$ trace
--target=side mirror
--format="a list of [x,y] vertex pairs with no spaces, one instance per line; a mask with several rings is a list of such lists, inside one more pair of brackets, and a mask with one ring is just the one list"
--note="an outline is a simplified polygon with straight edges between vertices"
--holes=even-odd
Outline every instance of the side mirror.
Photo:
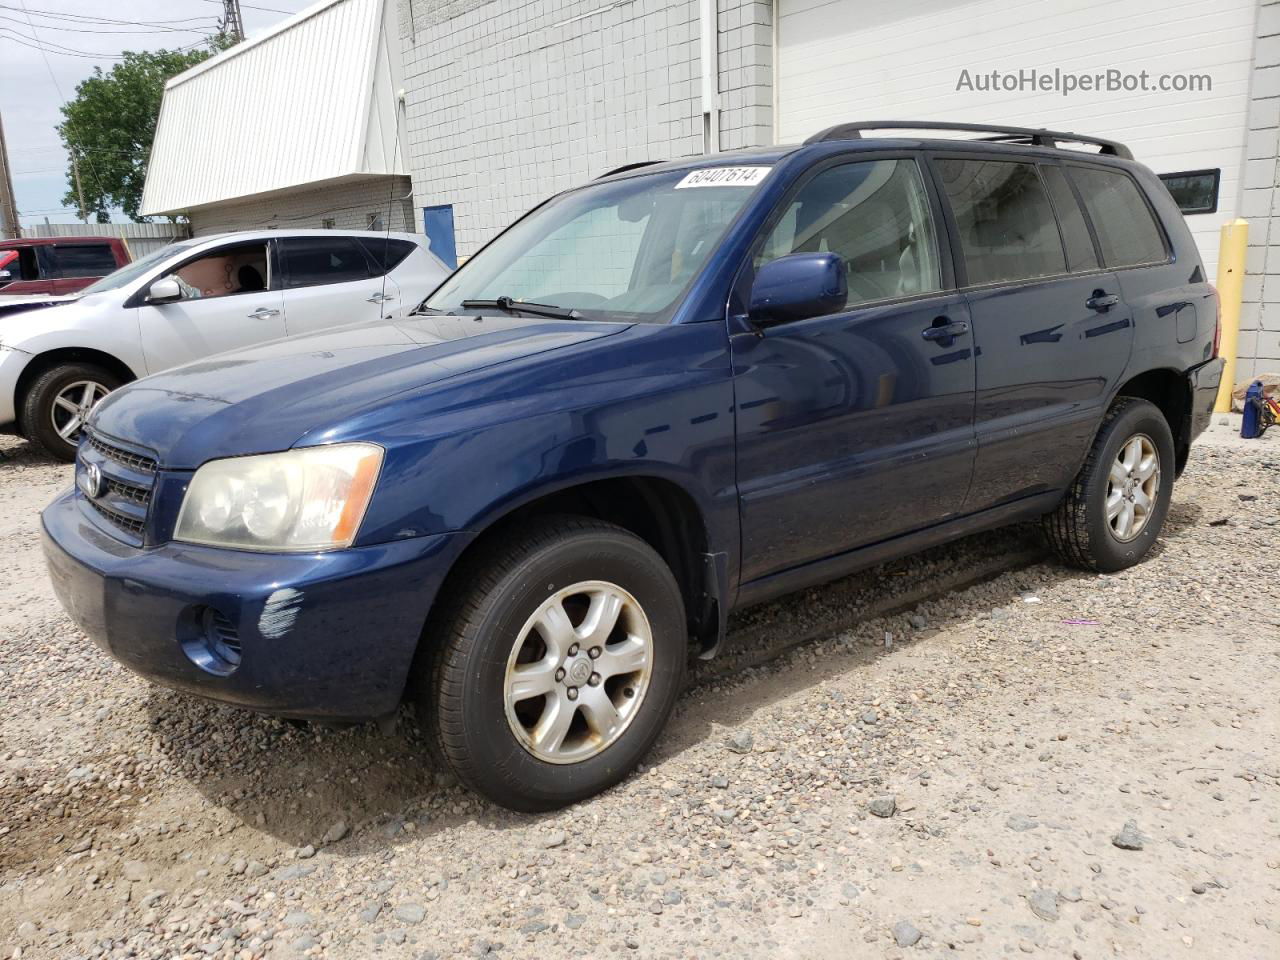
[[176,279],[168,277],[154,281],[149,288],[146,298],[146,302],[152,304],[161,304],[176,301],[182,298],[182,290]]
[[846,305],[848,296],[847,267],[841,255],[828,253],[795,253],[766,263],[757,270],[750,297],[749,318],[752,323],[761,326],[780,324],[839,311]]
[[12,273],[8,270],[0,270],[0,282],[7,282],[12,280]]

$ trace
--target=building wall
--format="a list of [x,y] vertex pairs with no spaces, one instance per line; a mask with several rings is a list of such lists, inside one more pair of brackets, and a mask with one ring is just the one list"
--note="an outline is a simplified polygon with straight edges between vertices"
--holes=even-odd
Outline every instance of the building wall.
[[[401,0],[401,33],[404,55],[410,162],[416,206],[453,204],[458,252],[466,257],[524,212],[552,194],[631,162],[680,158],[704,152],[699,6],[692,0]],[[759,0],[717,0],[721,147],[726,148],[772,142],[771,110],[770,3]]]
[[1248,120],[1248,133],[1240,215],[1249,221],[1248,252],[1238,352],[1237,383],[1263,373],[1280,373],[1280,195],[1277,157],[1280,153],[1280,0],[1262,3],[1256,25]]
[[280,228],[306,229],[330,226],[343,229],[369,229],[369,215],[376,214],[382,218],[380,229],[387,229],[387,213],[391,213],[389,228],[394,231],[420,232],[411,197],[411,182],[408,176],[380,176],[349,180],[323,187],[314,187],[283,191],[263,197],[219,203],[191,211],[189,215],[192,236],[252,229]]

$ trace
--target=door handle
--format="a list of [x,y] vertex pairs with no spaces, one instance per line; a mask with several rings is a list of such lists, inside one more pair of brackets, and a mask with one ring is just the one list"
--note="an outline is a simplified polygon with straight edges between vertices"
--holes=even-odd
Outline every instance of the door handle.
[[952,321],[944,316],[936,319],[933,325],[923,330],[921,335],[925,340],[938,342],[948,347],[955,337],[966,334],[969,330],[969,324],[965,321]]
[[366,302],[377,304],[395,299],[394,295],[380,292],[372,295],[366,299]]
[[1113,306],[1119,303],[1120,298],[1116,295],[1106,294],[1104,290],[1094,290],[1093,296],[1086,300],[1086,306],[1090,309],[1102,313],[1106,312]]
[[248,318],[260,320],[271,318],[279,315],[280,311],[276,309],[261,307],[247,315]]

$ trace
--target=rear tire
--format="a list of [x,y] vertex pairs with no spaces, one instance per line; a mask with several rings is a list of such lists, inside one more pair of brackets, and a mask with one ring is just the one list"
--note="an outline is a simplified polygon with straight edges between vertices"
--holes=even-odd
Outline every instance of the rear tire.
[[1114,572],[1141,562],[1159,536],[1170,505],[1175,468],[1175,452],[1171,430],[1161,411],[1148,401],[1121,396],[1109,410],[1086,459],[1060,506],[1043,519],[1043,528],[1053,549],[1066,563],[1096,572]]
[[94,406],[110,392],[123,383],[118,376],[101,366],[85,363],[70,363],[54,366],[38,375],[22,399],[19,420],[21,431],[27,439],[39,445],[57,459],[71,463],[75,458],[81,426]]
[[550,810],[585,799],[624,779],[653,745],[671,713],[684,681],[688,644],[682,595],[668,566],[649,545],[620,526],[566,515],[521,526],[470,560],[451,581],[462,591],[443,612],[419,665],[418,710],[434,747],[466,785],[506,808],[528,812]]

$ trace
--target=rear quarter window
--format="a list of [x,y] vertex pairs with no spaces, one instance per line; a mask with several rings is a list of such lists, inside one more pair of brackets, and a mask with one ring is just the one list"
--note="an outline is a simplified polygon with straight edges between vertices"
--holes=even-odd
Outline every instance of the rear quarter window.
[[357,241],[362,245],[376,272],[380,275],[397,267],[413,251],[415,244],[409,241],[391,238],[384,239],[378,238],[362,238]]
[[1112,268],[1162,262],[1168,255],[1163,234],[1137,184],[1127,173],[1092,167],[1071,166],[1068,171],[1083,200],[1097,235],[1105,266]]
[[92,244],[62,245],[54,246],[54,261],[59,275],[63,278],[101,277],[114,272],[117,266],[114,254],[110,246],[105,244]]

